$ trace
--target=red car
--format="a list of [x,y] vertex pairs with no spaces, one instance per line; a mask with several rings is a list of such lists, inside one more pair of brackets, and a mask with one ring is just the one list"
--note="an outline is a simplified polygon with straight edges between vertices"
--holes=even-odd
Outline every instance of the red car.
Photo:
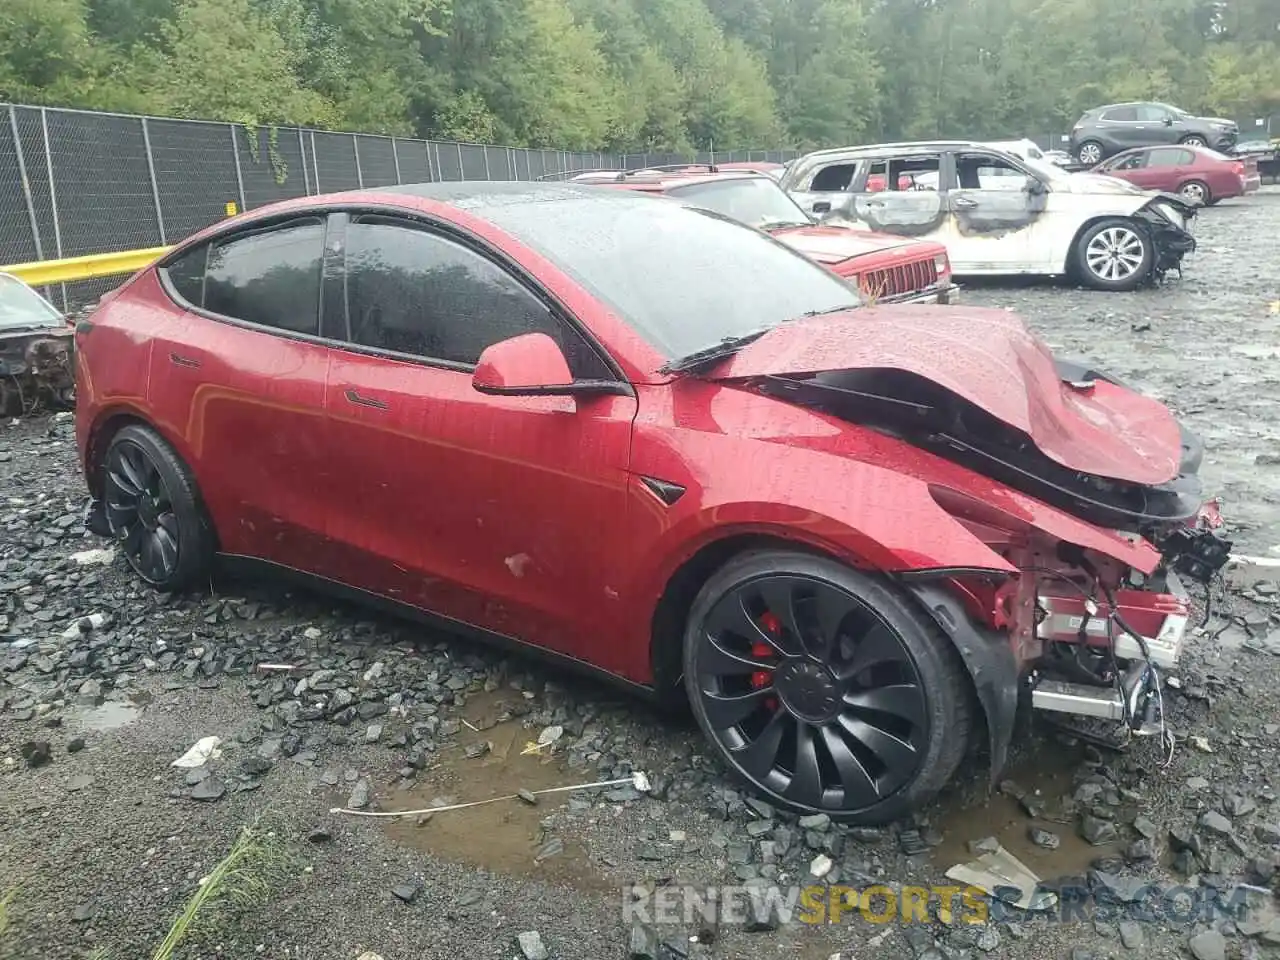
[[865,295],[879,303],[952,303],[956,296],[945,246],[941,243],[858,230],[841,226],[816,224],[770,176],[752,172],[696,173],[668,173],[604,174],[595,183],[670,197],[690,205],[704,208],[765,231],[849,281],[856,283]]
[[1262,183],[1255,158],[1232,158],[1205,147],[1182,145],[1170,145],[1129,150],[1114,156],[1095,167],[1092,171],[1125,180],[1145,189],[1178,193],[1191,202],[1209,205],[1259,190]]
[[770,237],[714,214],[624,191],[569,184],[461,182],[374,189],[288,201],[223,221],[186,241],[108,295],[76,331],[77,443],[89,490],[88,529],[113,537],[138,577],[165,591],[207,583],[215,557],[291,576],[480,638],[524,645],[662,700],[684,693],[716,753],[760,795],[783,807],[870,823],[892,819],[927,799],[949,779],[980,732],[1000,770],[1024,687],[1038,707],[1148,724],[1159,707],[1158,670],[1177,659],[1189,611],[1173,567],[1207,577],[1226,560],[1214,535],[1196,529],[1199,448],[1162,405],[1085,368],[1061,363],[1006,310],[865,306],[847,283]]

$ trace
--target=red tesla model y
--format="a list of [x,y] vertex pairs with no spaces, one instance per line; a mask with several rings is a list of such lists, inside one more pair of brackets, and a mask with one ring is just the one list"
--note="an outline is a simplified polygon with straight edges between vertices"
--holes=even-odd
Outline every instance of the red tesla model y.
[[1198,527],[1200,446],[1160,404],[1091,369],[1060,362],[1007,311],[935,306],[867,307],[856,287],[768,235],[712,213],[629,192],[567,183],[450,183],[370,190],[289,201],[224,221],[183,243],[109,295],[76,332],[77,436],[89,492],[88,527],[117,541],[138,577],[166,591],[204,583],[216,559],[280,572],[478,637],[519,643],[658,697],[684,695],[719,757],[760,794],[780,806],[865,822],[887,821],[927,799],[951,777],[974,740],[1002,765],[1021,691],[1040,709],[1146,730],[1158,720],[1160,671],[1178,658],[1189,612],[1178,572],[1202,578],[1223,560],[1218,539]]

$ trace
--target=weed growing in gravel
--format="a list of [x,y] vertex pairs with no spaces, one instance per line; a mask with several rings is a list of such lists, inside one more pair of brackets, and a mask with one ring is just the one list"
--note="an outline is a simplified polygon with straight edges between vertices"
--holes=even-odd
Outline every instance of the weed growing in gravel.
[[[212,932],[222,914],[257,907],[265,902],[280,882],[292,871],[293,859],[280,836],[256,824],[242,829],[231,849],[202,882],[181,913],[173,922],[166,936],[152,954],[152,960],[172,960],[179,946],[196,930]],[[18,891],[13,888],[0,897],[0,957],[11,946],[3,939],[8,927],[8,906]],[[114,955],[100,946],[89,954],[87,960],[115,960]]]

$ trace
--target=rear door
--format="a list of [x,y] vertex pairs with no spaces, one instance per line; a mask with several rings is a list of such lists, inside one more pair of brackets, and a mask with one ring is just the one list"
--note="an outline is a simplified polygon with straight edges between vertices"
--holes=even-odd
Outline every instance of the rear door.
[[797,161],[797,166],[785,174],[782,181],[785,189],[808,214],[819,216],[843,209],[850,201],[850,191],[860,167],[858,160],[847,158],[831,158],[816,162]]
[[1132,147],[1149,145],[1151,141],[1143,136],[1147,124],[1139,123],[1136,105],[1114,107],[1104,112],[1098,121],[1098,132],[1115,145],[1115,153]]
[[1147,160],[1144,168],[1139,172],[1141,179],[1133,180],[1145,189],[1171,191],[1176,192],[1185,176],[1195,164],[1195,157],[1190,150],[1180,147],[1162,147],[1147,151]]
[[940,152],[935,154],[891,153],[865,161],[853,185],[853,196],[849,211],[853,224],[873,231],[903,236],[941,240],[945,234],[948,215],[942,184],[946,181],[949,158]]
[[329,495],[325,403],[328,350],[318,337],[322,263],[326,236],[326,217],[312,214],[244,230],[201,245],[160,271],[163,284],[187,312],[157,332],[151,354],[147,399],[163,430],[178,440],[198,480],[224,552],[261,558],[312,572],[325,572],[326,554],[323,531]]
[[[481,352],[493,343],[531,332],[545,332],[559,343],[576,379],[620,379],[606,357],[546,295],[492,251],[441,226],[371,214],[352,217],[344,228],[345,296],[326,302],[326,333],[346,344],[332,352],[326,401],[333,435],[328,464],[338,491],[328,514],[328,532],[342,553],[342,580],[426,610],[576,656],[586,655],[580,630],[584,607],[605,607],[622,547],[611,535],[626,513],[627,468],[636,400],[629,385],[619,384],[626,396],[508,397],[482,395],[472,387],[472,372]],[[600,623],[599,639],[612,635],[608,624]]]

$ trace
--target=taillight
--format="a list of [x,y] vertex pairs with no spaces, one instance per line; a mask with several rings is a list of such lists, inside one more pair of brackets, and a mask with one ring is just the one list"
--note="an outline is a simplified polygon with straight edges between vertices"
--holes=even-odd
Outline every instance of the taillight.
[[1244,162],[1238,160],[1233,162],[1233,168],[1235,173],[1240,176],[1244,176],[1245,174],[1246,167]]

